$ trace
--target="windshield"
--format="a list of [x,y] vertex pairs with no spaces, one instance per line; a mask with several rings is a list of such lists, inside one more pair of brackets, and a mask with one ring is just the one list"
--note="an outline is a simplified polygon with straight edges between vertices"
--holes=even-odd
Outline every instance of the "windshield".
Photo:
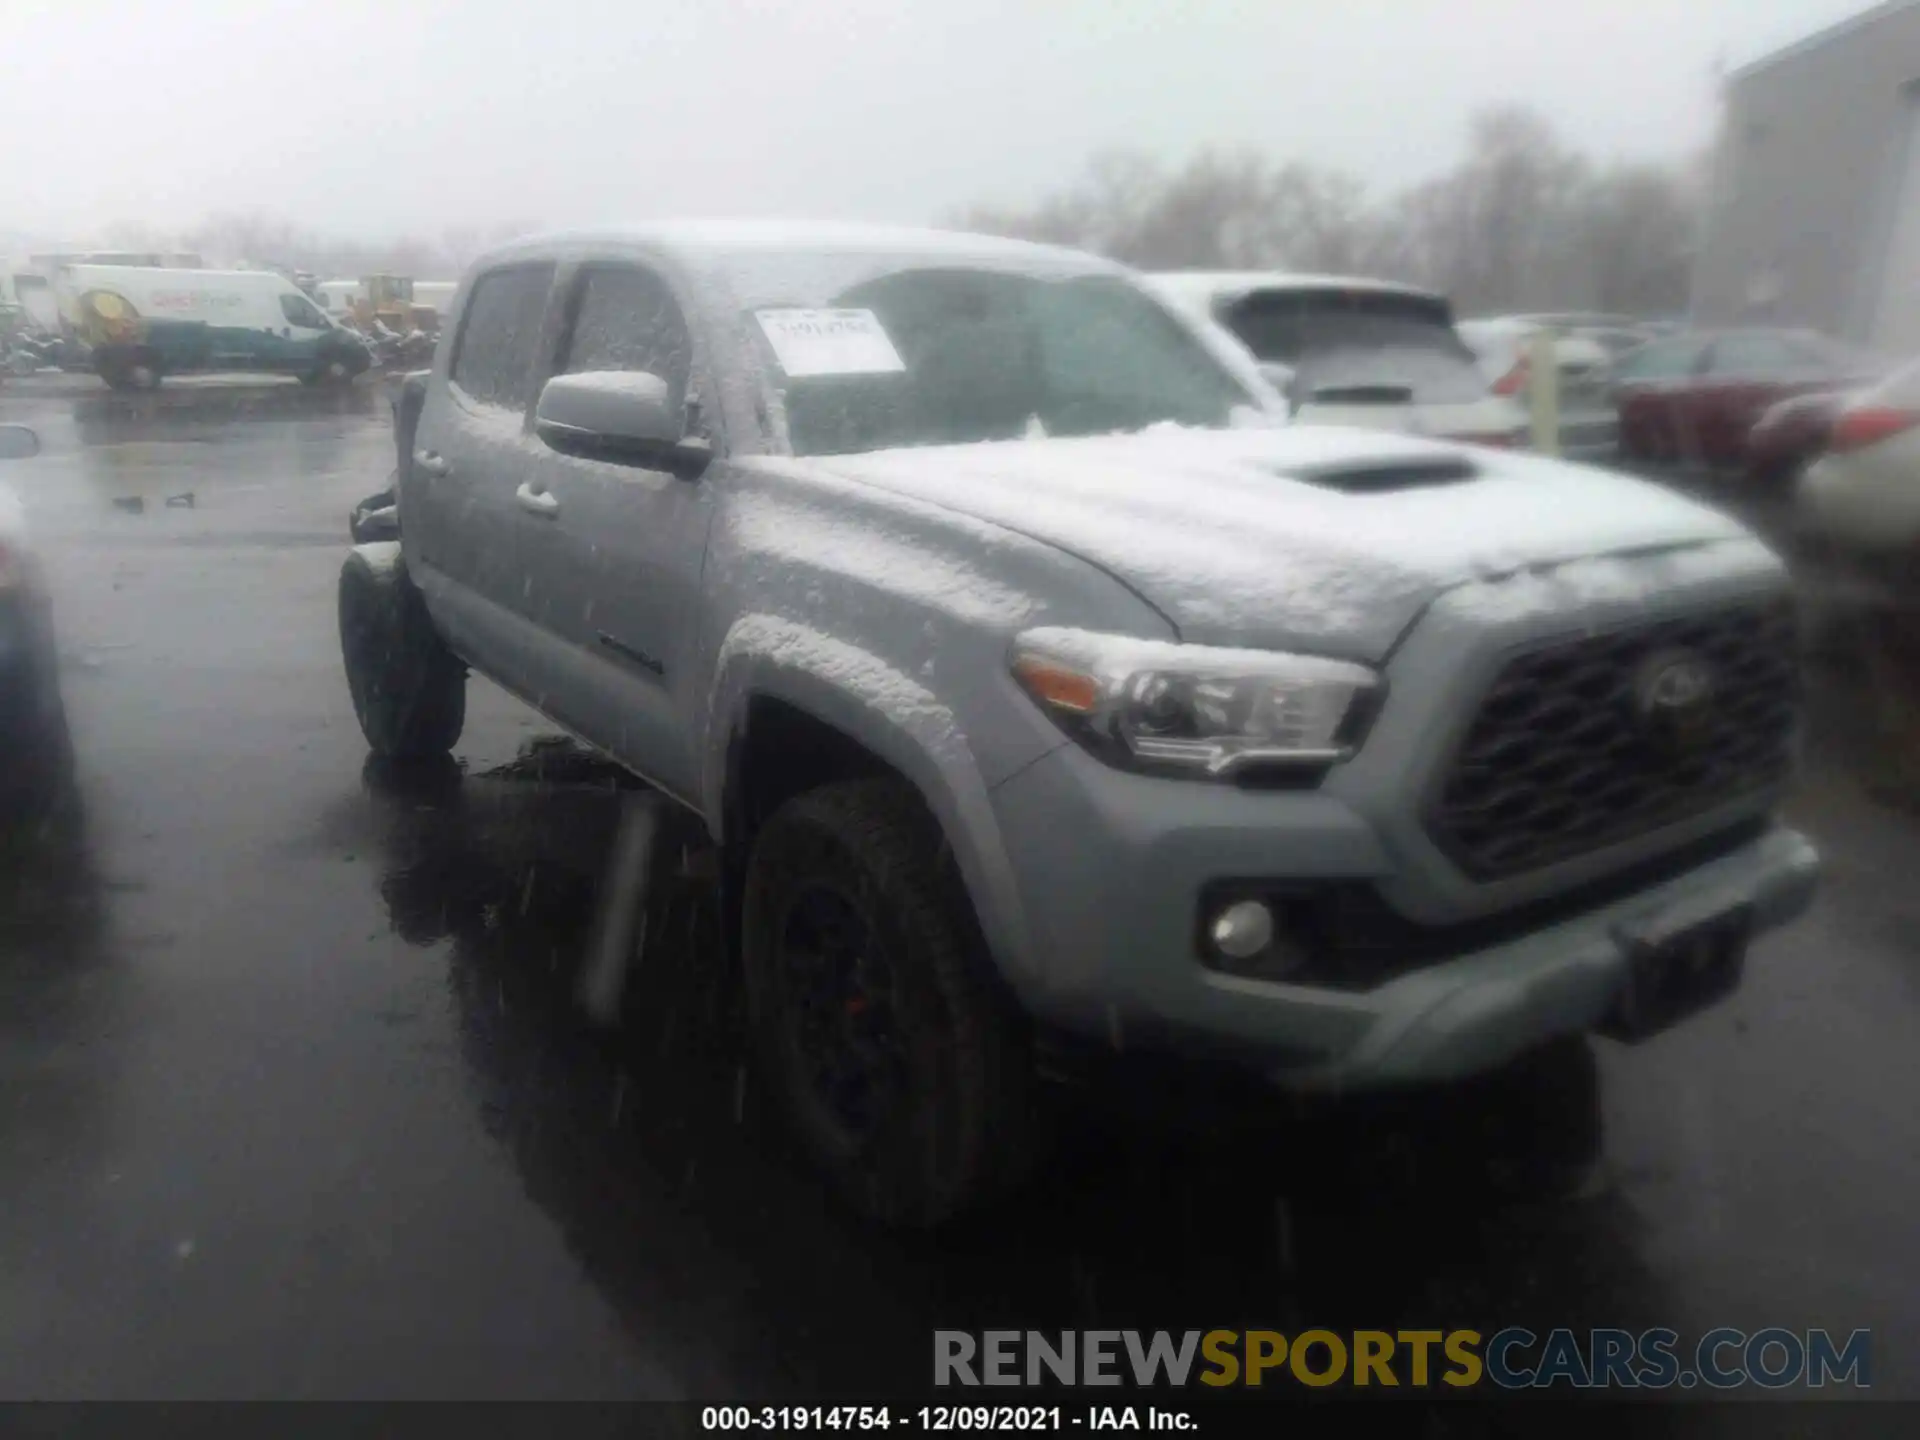
[[1473,355],[1455,333],[1445,306],[1420,296],[1347,290],[1258,292],[1230,308],[1225,318],[1229,328],[1261,361],[1287,364],[1297,373],[1296,389],[1313,399],[1338,400],[1344,391],[1358,393],[1384,386],[1409,389],[1414,403],[1464,403],[1483,398],[1488,388]]
[[[903,268],[868,274],[850,284],[795,284],[790,260],[782,278],[750,276],[742,342],[754,349],[774,415],[783,415],[787,446],[796,455],[860,452],[904,446],[961,444],[1042,436],[1078,436],[1137,430],[1162,422],[1220,428],[1258,401],[1182,323],[1128,279],[1095,273],[1046,277],[975,268]],[[829,361],[791,339],[806,316],[824,309],[836,312],[859,332],[864,358]]]

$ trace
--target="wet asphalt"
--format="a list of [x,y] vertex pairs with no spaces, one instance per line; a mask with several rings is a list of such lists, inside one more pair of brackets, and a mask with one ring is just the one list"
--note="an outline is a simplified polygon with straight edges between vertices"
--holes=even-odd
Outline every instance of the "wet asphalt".
[[47,452],[5,474],[23,495],[52,579],[75,761],[72,803],[0,858],[0,1396],[855,1399],[925,1390],[934,1328],[1558,1326],[1872,1328],[1876,1395],[1920,1396],[1915,1210],[1920,1188],[1920,828],[1861,785],[1858,699],[1829,677],[1796,818],[1824,847],[1828,878],[1814,913],[1759,945],[1733,1001],[1645,1045],[1568,1045],[1522,1070],[1434,1096],[1300,1111],[1152,1105],[1142,1096],[1081,1098],[1070,1145],[1027,1196],[961,1231],[934,1239],[878,1235],[845,1214],[796,1165],[741,1063],[737,1019],[698,879],[663,886],[623,1028],[594,1031],[571,999],[619,802],[617,776],[573,758],[525,759],[546,723],[478,680],[456,771],[391,777],[368,765],[337,658],[333,588],[350,506],[385,483],[393,454],[384,396],[213,379],[121,398],[89,379],[44,377],[0,388],[0,418],[34,424]]

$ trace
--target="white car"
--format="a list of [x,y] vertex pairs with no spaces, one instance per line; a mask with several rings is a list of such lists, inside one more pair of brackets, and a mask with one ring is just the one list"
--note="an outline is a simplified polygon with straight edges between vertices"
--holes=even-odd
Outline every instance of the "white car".
[[1544,330],[1554,333],[1554,353],[1558,378],[1559,452],[1572,458],[1612,457],[1618,446],[1618,420],[1609,389],[1612,356],[1604,340],[1587,332],[1560,330],[1547,317],[1515,316],[1462,321],[1455,328],[1474,354],[1494,392],[1524,401],[1529,389],[1532,338]]
[[1494,318],[1543,326],[1562,336],[1575,336],[1598,343],[1613,360],[1670,331],[1668,326],[1612,313],[1574,311],[1570,312],[1538,312],[1508,315]]
[[1269,379],[1286,394],[1298,421],[1356,426],[1510,447],[1529,443],[1529,418],[1516,402],[1494,393],[1474,357],[1456,332],[1446,297],[1414,286],[1372,279],[1265,272],[1167,272],[1147,277],[1161,295],[1186,312],[1222,326],[1251,352]]
[[1920,361],[1899,369],[1878,384],[1854,396],[1833,422],[1825,451],[1803,475],[1797,494],[1797,512],[1803,529],[1841,549],[1869,558],[1901,559],[1920,545]]

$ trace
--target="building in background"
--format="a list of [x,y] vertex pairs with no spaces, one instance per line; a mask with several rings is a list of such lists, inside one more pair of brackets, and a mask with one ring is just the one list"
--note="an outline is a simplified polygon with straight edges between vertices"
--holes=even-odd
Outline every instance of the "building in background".
[[1745,66],[1727,76],[1711,199],[1692,280],[1691,311],[1695,324],[1773,323],[1806,326],[1894,354],[1920,354],[1920,0],[1891,0]]

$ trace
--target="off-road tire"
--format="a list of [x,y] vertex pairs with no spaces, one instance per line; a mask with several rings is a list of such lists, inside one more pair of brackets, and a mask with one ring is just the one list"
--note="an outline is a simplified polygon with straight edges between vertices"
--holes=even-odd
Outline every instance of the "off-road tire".
[[34,714],[10,734],[4,759],[0,761],[0,830],[17,827],[22,821],[40,822],[73,787],[74,756],[63,704],[57,694],[35,701]]
[[[964,885],[935,821],[914,791],[902,782],[883,779],[832,784],[791,799],[769,818],[753,842],[743,889],[741,940],[749,1023],[761,1073],[785,1109],[804,1148],[854,1209],[887,1226],[934,1227],[1006,1193],[1025,1177],[1042,1152],[1042,1125],[1026,1026],[993,972]],[[852,897],[867,926],[862,965],[870,957],[902,1083],[863,1134],[842,1123],[811,1073],[805,1052],[805,985],[788,937],[802,901],[823,888]]]
[[374,564],[362,550],[353,551],[342,566],[338,594],[338,613],[343,661],[356,715],[373,754],[393,760],[418,760],[444,756],[457,744],[465,722],[466,669],[436,633],[419,592],[407,576],[404,560],[395,554],[390,564]]

